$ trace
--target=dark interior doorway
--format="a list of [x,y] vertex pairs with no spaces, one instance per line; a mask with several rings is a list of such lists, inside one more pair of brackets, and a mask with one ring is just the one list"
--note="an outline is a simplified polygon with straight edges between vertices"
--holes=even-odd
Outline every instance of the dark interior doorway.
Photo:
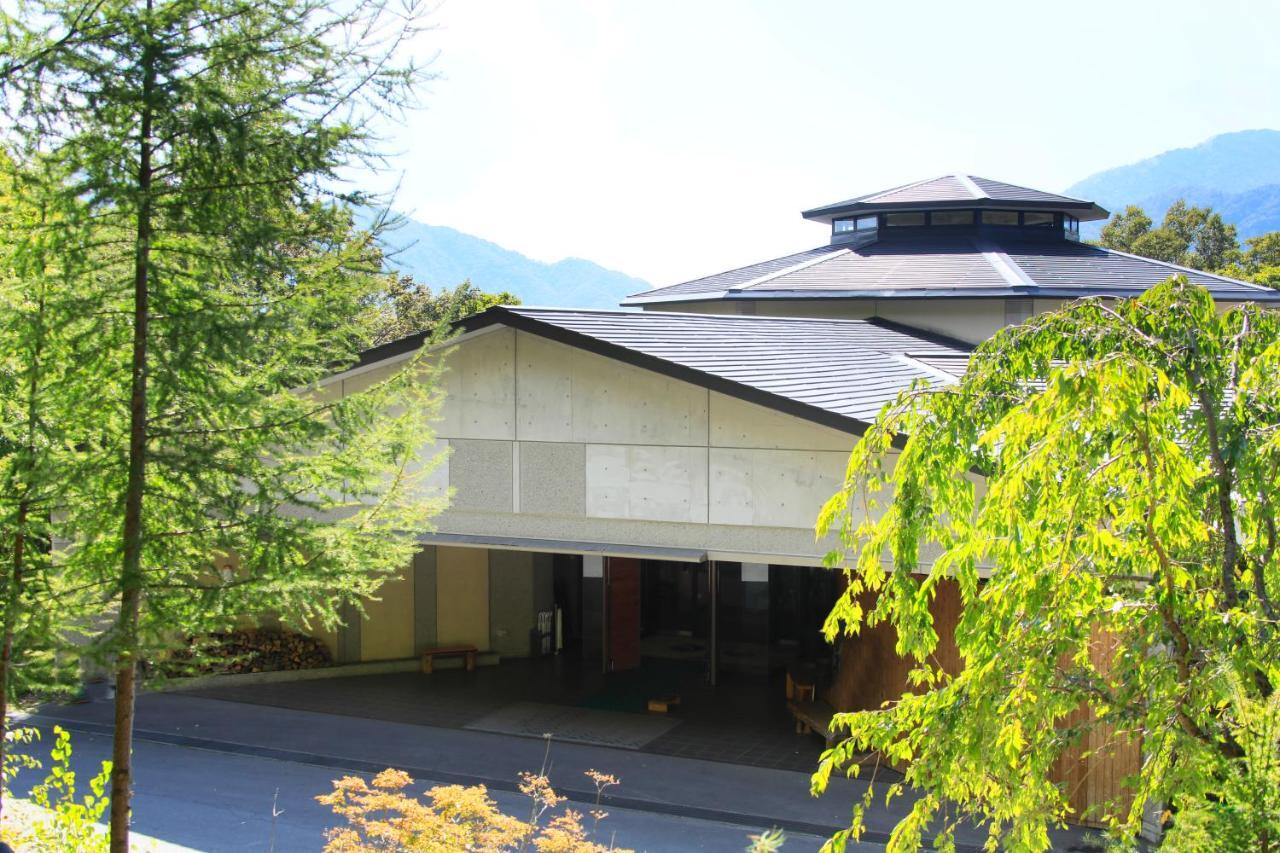
[[641,563],[638,559],[609,557],[604,566],[606,622],[606,670],[610,672],[626,671],[637,668],[641,661],[642,600],[641,595]]

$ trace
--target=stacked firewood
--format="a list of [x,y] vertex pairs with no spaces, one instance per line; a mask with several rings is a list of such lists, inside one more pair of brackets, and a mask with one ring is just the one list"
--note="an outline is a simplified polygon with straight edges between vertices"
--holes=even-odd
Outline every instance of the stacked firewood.
[[332,659],[328,649],[320,640],[296,632],[279,629],[246,629],[215,633],[192,639],[186,648],[172,655],[162,667],[172,675],[187,675],[217,673],[244,673],[306,669],[332,665]]

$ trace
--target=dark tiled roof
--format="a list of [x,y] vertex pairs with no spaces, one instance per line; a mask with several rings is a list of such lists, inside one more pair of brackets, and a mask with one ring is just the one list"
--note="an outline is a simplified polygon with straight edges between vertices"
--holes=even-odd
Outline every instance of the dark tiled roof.
[[837,250],[838,247],[828,245],[810,250],[758,263],[679,284],[663,289],[673,295],[704,292],[705,286],[714,281],[713,289],[744,285],[816,260]]
[[630,297],[640,303],[680,299],[751,299],[820,296],[835,298],[880,298],[944,296],[1022,297],[1037,296],[1072,298],[1093,295],[1132,296],[1179,273],[1208,289],[1216,299],[1231,301],[1280,301],[1280,291],[1072,241],[1003,241],[923,236],[910,240],[884,240],[856,247],[834,245],[778,259],[769,275],[744,280],[739,271],[649,291]]
[[985,197],[1000,201],[1020,202],[1024,201],[1054,203],[1083,203],[1083,200],[975,176],[968,176],[972,183],[980,189]]
[[993,202],[1003,205],[1011,204],[1032,206],[1043,209],[1058,209],[1075,211],[1084,219],[1104,218],[1107,213],[1091,202],[967,174],[947,175],[868,194],[805,211],[805,218],[826,219],[838,214],[907,207],[926,208],[934,206],[991,206]]
[[685,313],[605,311],[500,306],[463,321],[464,329],[473,330],[496,324],[507,325],[844,430],[855,431],[874,419],[883,405],[920,378],[934,383],[947,381],[947,371],[939,369],[931,360],[951,365],[966,360],[972,348],[961,342],[882,320],[836,320],[708,315]]

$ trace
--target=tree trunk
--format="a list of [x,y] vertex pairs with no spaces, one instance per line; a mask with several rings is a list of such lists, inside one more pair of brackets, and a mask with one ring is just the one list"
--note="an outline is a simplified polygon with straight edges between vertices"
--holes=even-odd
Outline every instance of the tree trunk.
[[[149,259],[152,230],[150,193],[152,182],[152,116],[151,103],[155,82],[153,47],[149,43],[143,50],[143,105],[140,113],[138,186],[139,200],[136,228],[132,365],[129,410],[130,419],[127,484],[125,493],[120,584],[121,594],[116,641],[118,648],[111,783],[110,846],[112,853],[128,853],[131,786],[131,757],[136,687],[139,619],[142,599],[143,500],[148,429],[147,386],[149,302]],[[147,8],[150,13],[153,0],[147,1]]]

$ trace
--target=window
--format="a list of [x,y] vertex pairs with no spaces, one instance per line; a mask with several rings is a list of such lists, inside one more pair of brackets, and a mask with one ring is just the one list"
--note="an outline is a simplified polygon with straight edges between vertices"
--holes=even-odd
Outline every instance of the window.
[[982,222],[987,225],[1010,226],[1017,226],[1019,223],[1019,214],[1015,211],[997,211],[983,211],[982,216]]
[[1054,213],[1034,212],[1023,212],[1023,225],[1027,226],[1042,227],[1053,227],[1055,220]]
[[936,211],[931,213],[930,218],[930,223],[935,226],[972,225],[974,221],[974,212],[969,210],[962,211]]
[[926,215],[922,212],[911,212],[909,213],[890,213],[885,215],[885,224],[889,227],[905,227],[924,226]]
[[877,215],[863,215],[855,218],[838,219],[833,221],[833,231],[836,235],[876,230],[878,224]]
[[1064,230],[1067,237],[1074,239],[1079,239],[1079,221],[1076,217],[1069,215],[1064,215]]

